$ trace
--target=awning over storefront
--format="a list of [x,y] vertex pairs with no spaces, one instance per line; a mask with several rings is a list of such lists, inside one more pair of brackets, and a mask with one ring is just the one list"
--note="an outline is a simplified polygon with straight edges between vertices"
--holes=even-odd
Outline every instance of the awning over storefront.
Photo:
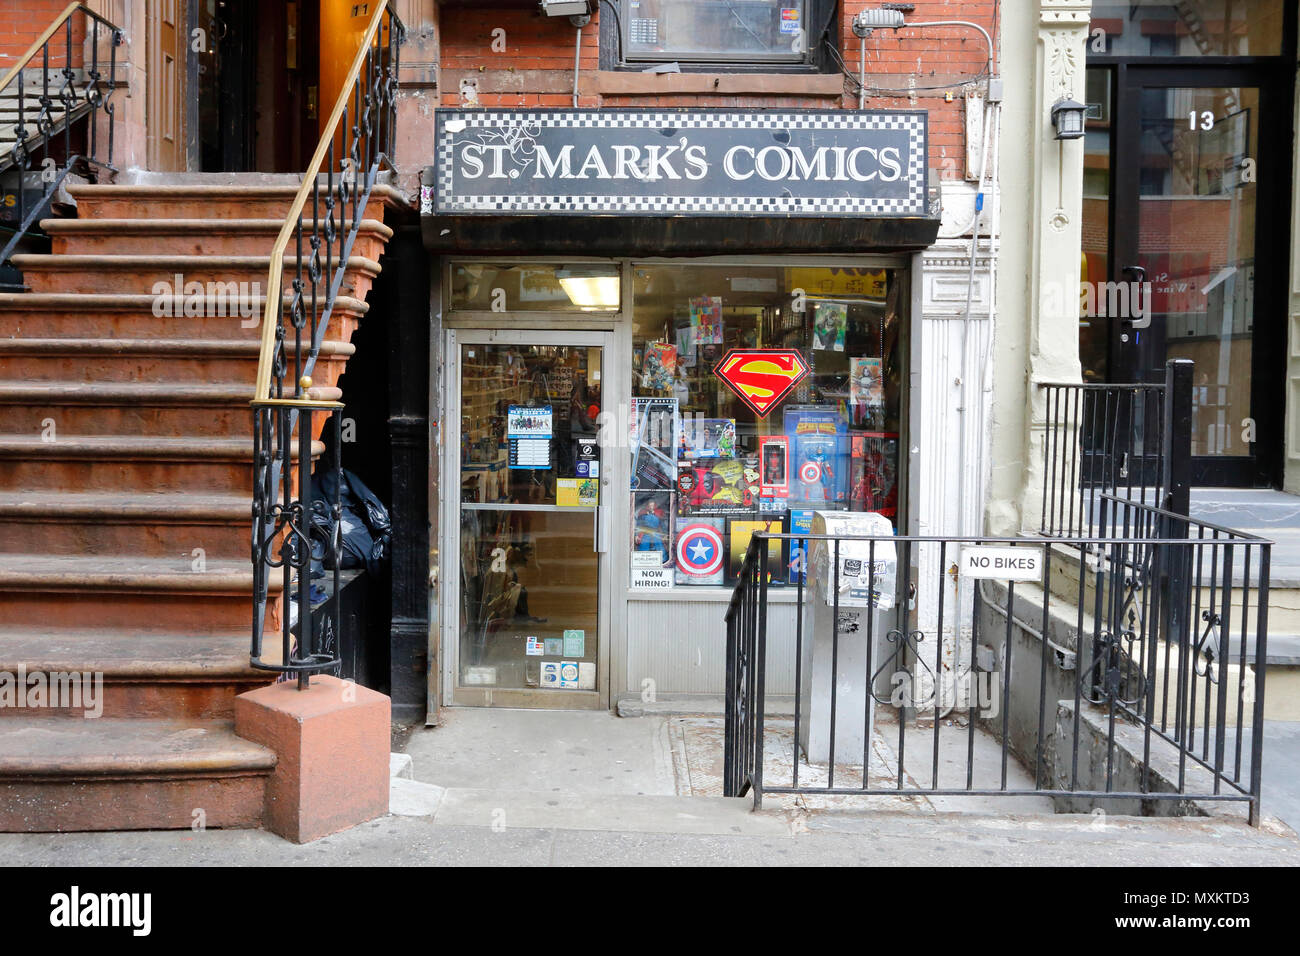
[[913,250],[933,243],[940,220],[927,183],[927,114],[923,111],[756,111],[681,110],[443,111],[436,114],[436,162],[425,169],[420,192],[424,242],[430,250],[466,254],[700,255],[734,253],[845,253]]

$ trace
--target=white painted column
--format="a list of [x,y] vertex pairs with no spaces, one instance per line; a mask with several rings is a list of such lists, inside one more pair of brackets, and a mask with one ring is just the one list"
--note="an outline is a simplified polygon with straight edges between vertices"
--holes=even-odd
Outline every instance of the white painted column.
[[1091,0],[1040,0],[1009,3],[1004,7],[1001,58],[1006,67],[1006,100],[1004,105],[1002,178],[1005,185],[1002,250],[997,266],[1000,288],[994,371],[991,494],[987,511],[988,531],[1001,534],[1036,531],[1041,514],[1044,465],[1045,409],[1038,382],[1079,382],[1078,323],[1082,212],[1083,139],[1056,141],[1050,116],[1052,104],[1062,97],[1082,98]]

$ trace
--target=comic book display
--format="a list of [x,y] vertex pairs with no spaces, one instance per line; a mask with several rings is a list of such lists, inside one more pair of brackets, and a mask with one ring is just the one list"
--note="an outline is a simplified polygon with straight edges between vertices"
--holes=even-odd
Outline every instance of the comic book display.
[[[906,285],[896,284],[889,269],[851,269],[806,265],[788,266],[645,263],[632,266],[632,392],[629,587],[644,590],[705,586],[722,588],[734,581],[755,533],[808,533],[817,512],[873,512],[890,522],[899,521],[902,394],[908,333]],[[772,547],[763,573],[766,584],[791,587],[805,578],[807,546],[785,539]]]
[[[752,520],[729,518],[728,529],[730,547],[727,578],[730,583],[737,581],[752,535],[757,532],[779,534],[783,532],[784,520],[779,518]],[[770,541],[765,571],[765,577],[768,583],[781,583],[785,580],[784,541]]]

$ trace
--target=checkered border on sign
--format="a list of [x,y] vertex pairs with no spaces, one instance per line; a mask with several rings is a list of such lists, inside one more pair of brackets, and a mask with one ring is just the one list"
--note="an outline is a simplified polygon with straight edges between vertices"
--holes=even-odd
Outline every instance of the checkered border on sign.
[[[611,213],[784,214],[890,216],[926,216],[926,119],[923,113],[858,113],[846,111],[819,113],[796,113],[560,112],[501,111],[447,112],[440,114],[444,124],[438,135],[436,169],[436,206],[442,215],[462,212],[512,214],[525,213]],[[608,129],[673,127],[679,129],[903,130],[908,133],[907,169],[923,172],[910,180],[907,198],[861,197],[786,198],[774,197],[571,195],[455,195],[451,146],[456,138],[471,130],[506,127],[521,124],[545,127]],[[445,129],[447,119],[463,122],[464,128],[453,133]]]

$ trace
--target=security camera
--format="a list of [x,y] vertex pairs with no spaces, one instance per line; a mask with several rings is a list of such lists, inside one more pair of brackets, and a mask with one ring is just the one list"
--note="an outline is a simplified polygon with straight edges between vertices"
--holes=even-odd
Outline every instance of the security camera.
[[590,0],[540,0],[541,10],[545,16],[552,17],[589,15],[592,11]]

